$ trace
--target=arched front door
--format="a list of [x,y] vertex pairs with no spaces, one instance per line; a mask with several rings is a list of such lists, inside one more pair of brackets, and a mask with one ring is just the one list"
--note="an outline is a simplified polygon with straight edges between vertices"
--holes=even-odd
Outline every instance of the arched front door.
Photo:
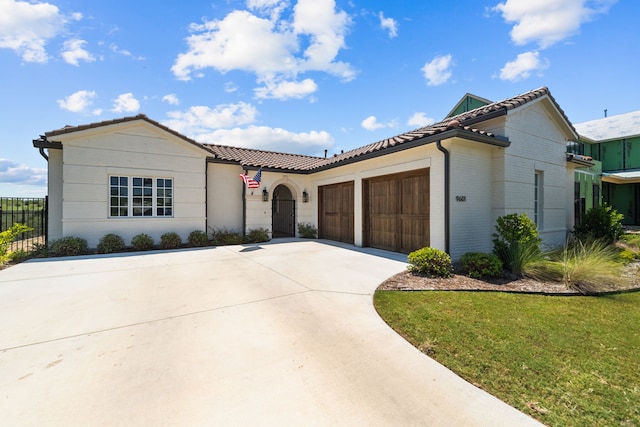
[[278,185],[273,192],[272,205],[272,230],[273,238],[284,237],[295,237],[295,227],[296,223],[295,216],[295,201],[289,189],[283,185]]

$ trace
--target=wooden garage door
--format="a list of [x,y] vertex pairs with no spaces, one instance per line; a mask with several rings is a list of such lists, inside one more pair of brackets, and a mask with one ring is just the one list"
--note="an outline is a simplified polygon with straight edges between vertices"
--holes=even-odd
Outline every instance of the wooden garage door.
[[354,244],[354,181],[329,185],[319,187],[319,237],[321,238]]
[[415,171],[373,178],[363,181],[364,232],[364,245],[393,251],[406,253],[430,245],[429,226],[429,169],[423,169]]

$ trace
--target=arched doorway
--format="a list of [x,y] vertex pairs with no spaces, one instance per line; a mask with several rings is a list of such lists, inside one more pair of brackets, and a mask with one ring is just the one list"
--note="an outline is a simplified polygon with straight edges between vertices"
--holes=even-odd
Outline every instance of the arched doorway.
[[277,186],[273,192],[272,203],[272,238],[285,237],[295,237],[295,226],[296,222],[295,215],[295,201],[289,188],[282,184]]

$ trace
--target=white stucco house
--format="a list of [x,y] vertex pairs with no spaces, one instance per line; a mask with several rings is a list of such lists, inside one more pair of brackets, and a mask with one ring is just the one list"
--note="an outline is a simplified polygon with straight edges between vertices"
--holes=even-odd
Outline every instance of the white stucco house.
[[[562,245],[573,226],[573,190],[574,168],[588,166],[588,159],[566,154],[567,141],[578,140],[577,133],[547,88],[542,88],[458,114],[438,123],[326,158],[199,143],[143,115],[49,131],[32,143],[48,160],[49,240],[70,236],[84,237],[93,248],[106,233],[117,233],[128,242],[136,233],[149,233],[157,242],[161,234],[175,230],[185,239],[190,231],[268,229],[274,237],[296,235],[298,222],[317,225],[321,238],[407,253],[425,245],[448,251],[455,260],[468,251],[491,251],[496,217],[507,214],[524,212],[537,223],[543,241],[549,245]],[[244,173],[253,174],[262,167],[261,187],[249,190],[239,177]]]

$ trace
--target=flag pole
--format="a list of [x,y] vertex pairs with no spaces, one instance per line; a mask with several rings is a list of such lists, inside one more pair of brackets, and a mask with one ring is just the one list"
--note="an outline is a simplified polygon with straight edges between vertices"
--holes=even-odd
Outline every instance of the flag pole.
[[[246,239],[246,208],[247,210],[246,201],[246,185],[243,181],[242,186],[242,207],[243,211],[242,216],[242,231],[243,241],[245,237]],[[249,170],[245,168],[244,170],[244,174],[247,175]]]

